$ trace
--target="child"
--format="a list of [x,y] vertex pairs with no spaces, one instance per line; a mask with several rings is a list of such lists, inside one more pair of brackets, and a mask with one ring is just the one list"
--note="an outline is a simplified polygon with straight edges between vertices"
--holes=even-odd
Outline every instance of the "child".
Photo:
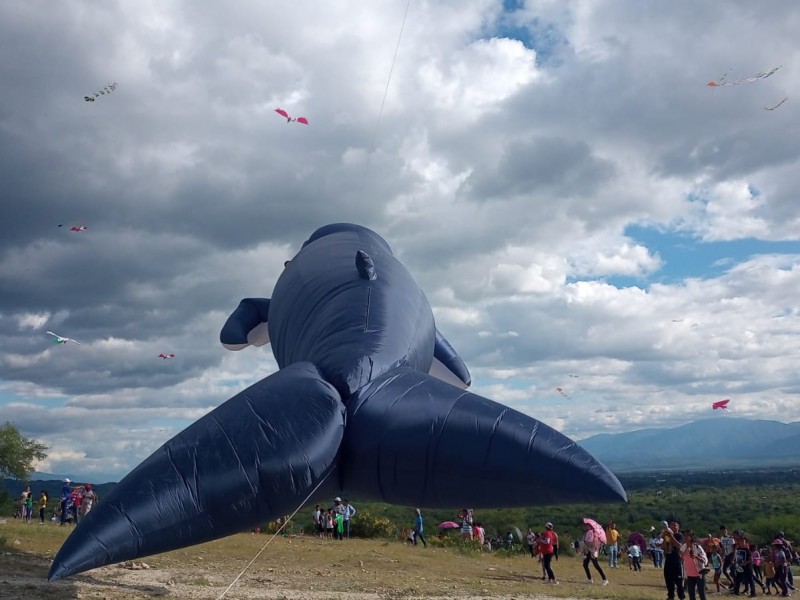
[[720,579],[722,574],[723,560],[721,554],[721,546],[717,543],[712,543],[709,555],[709,562],[713,571],[713,582],[716,587],[717,595],[720,595],[722,586]]
[[631,544],[628,549],[628,553],[629,555],[632,568],[635,571],[641,571],[641,561],[642,555],[641,550],[638,544]]
[[771,553],[767,551],[762,558],[762,563],[765,581],[765,595],[771,595],[773,586],[777,596],[781,591],[775,579],[775,568]]

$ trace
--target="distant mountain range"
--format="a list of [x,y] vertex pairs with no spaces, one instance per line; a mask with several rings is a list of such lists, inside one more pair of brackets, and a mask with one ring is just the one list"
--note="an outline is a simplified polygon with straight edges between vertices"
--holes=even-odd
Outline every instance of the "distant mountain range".
[[[616,473],[633,473],[650,471],[743,469],[800,466],[800,422],[786,424],[774,421],[730,418],[726,416],[698,421],[674,428],[648,429],[616,434],[598,434],[578,443]],[[64,477],[55,474],[36,472],[30,477],[35,491],[46,489],[51,498],[58,498]],[[72,478],[76,485],[91,481],[101,498],[113,488],[115,483],[99,483],[97,478],[86,479]],[[17,498],[22,489],[22,482],[7,478],[4,482],[5,491]]]
[[634,472],[654,469],[665,470],[712,469],[795,466],[800,465],[800,422],[786,424],[774,421],[741,419],[723,417],[707,419],[672,428],[656,429],[647,429],[617,434],[601,434],[582,440],[579,444],[615,472]]

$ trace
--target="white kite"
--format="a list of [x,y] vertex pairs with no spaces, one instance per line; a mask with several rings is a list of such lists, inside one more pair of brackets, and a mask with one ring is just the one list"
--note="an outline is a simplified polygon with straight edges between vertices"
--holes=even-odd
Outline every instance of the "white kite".
[[51,331],[46,331],[46,333],[54,337],[53,343],[58,344],[65,344],[68,342],[72,342],[80,345],[80,342],[74,339],[66,337],[61,336]]
[[710,81],[705,85],[712,87],[719,87],[737,85],[754,82],[769,77],[781,68],[781,66],[777,66],[756,74],[733,81],[726,81],[727,73],[723,75],[720,79],[714,81]]

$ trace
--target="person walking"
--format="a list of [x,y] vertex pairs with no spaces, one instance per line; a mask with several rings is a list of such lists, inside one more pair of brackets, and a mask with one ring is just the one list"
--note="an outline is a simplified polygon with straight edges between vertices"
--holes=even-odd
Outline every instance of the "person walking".
[[557,537],[553,530],[553,524],[549,522],[545,524],[545,531],[538,540],[538,550],[542,560],[543,568],[547,578],[548,583],[557,585],[559,583],[554,574],[551,563],[555,553],[555,548],[557,544]]
[[584,527],[585,531],[583,540],[584,546],[584,554],[583,567],[587,577],[588,583],[593,583],[593,579],[588,566],[590,561],[602,578],[602,585],[608,585],[608,580],[598,562],[599,551],[602,543],[594,531],[589,523],[584,523]]
[[417,508],[416,511],[415,524],[413,534],[413,543],[416,547],[418,539],[422,541],[424,547],[427,548],[427,544],[424,535],[424,529],[423,518],[421,513],[421,509]]
[[679,549],[683,562],[686,585],[690,600],[702,600],[706,600],[705,583],[701,573],[707,566],[708,562],[706,554],[702,547],[695,539],[694,533],[690,530],[683,532],[684,542]]

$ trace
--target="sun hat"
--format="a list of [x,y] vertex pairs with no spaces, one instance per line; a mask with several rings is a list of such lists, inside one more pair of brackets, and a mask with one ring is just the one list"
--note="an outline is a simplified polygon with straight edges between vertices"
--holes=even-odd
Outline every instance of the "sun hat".
[[64,481],[66,483],[71,483],[71,480],[69,478],[65,478]]
[[334,502],[341,502],[341,498],[337,496],[337,497],[334,498]]
[[549,529],[553,529],[553,524],[551,522],[547,522],[545,525],[546,528]]

